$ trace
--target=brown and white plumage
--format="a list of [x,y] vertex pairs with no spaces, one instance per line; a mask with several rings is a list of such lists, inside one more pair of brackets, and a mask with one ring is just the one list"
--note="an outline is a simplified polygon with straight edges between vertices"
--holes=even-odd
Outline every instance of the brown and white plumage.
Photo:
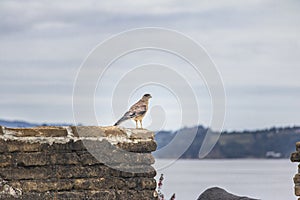
[[136,122],[136,128],[138,128],[138,123],[139,121],[142,129],[142,120],[146,113],[148,109],[148,103],[150,98],[152,98],[153,97],[149,94],[145,94],[139,101],[130,107],[129,111],[126,112],[114,125],[114,126],[118,126],[121,123],[127,120],[132,119]]

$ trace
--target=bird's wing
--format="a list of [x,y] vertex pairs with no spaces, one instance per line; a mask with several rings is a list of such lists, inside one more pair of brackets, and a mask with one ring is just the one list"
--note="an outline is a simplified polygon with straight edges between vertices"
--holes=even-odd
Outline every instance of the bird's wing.
[[125,117],[129,119],[130,118],[132,118],[136,116],[136,113],[134,111],[130,111],[130,110],[126,112],[123,117]]
[[129,111],[126,112],[121,119],[120,119],[113,125],[116,126],[123,122],[124,121],[140,116],[144,115],[147,111],[148,107],[147,109],[147,103],[143,101],[139,100],[141,101],[139,101],[132,106],[130,107]]
[[140,101],[138,102],[132,106],[131,107],[128,112],[130,112],[132,115],[132,117],[140,116],[145,114],[147,111],[147,104],[143,102]]

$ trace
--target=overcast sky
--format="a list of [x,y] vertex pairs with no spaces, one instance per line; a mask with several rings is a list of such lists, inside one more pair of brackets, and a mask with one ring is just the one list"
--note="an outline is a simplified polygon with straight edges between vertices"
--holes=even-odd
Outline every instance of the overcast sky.
[[[54,1],[29,0],[25,1],[4,0],[0,2],[0,105],[0,118],[13,120],[18,119],[34,122],[73,122],[72,101],[73,84],[80,66],[91,50],[107,38],[129,29],[145,27],[160,27],[176,30],[192,38],[204,47],[217,66],[224,82],[227,98],[225,128],[232,130],[251,129],[280,126],[300,125],[300,2],[296,0],[279,1],[275,0],[223,1],[172,1],[168,0],[162,1],[92,1],[68,1],[64,0]],[[180,124],[180,108],[168,92],[156,87],[146,87],[134,94],[131,99],[126,99],[130,104],[137,100],[144,90],[154,94],[151,105],[157,112],[152,113],[151,118],[163,119],[162,114],[167,122],[161,127],[165,129],[175,129],[181,126],[193,126],[193,120]],[[145,52],[141,55],[130,56],[116,63],[116,70],[106,77],[107,83],[116,76],[118,67],[147,63],[156,60],[163,61],[178,68],[185,69],[180,60],[153,52]],[[126,108],[116,112],[116,116],[111,114],[111,97],[108,92],[97,90],[95,106],[99,125],[108,125],[113,123]],[[199,84],[199,91],[198,95],[201,100],[198,106],[200,114],[200,122],[208,127],[211,113],[209,94],[205,90],[205,85]],[[150,114],[146,120],[146,126],[150,120]],[[156,117],[154,113],[160,113],[160,117]],[[166,112],[159,112],[160,107]],[[84,123],[89,125],[88,118]]]

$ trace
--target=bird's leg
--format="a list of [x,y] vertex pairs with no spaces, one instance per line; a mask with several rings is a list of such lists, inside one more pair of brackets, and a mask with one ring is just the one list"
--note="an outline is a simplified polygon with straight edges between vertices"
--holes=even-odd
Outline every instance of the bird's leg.
[[140,120],[141,129],[143,129],[142,122],[142,120]]
[[138,120],[135,120],[136,124],[136,129],[138,129]]

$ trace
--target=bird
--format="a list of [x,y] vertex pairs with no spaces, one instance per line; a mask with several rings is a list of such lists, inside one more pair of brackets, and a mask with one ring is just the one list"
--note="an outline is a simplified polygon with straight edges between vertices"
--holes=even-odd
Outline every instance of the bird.
[[131,106],[129,110],[113,125],[116,126],[127,120],[132,119],[136,122],[136,127],[138,130],[138,122],[140,123],[141,129],[143,129],[142,122],[143,118],[145,115],[148,109],[148,107],[149,99],[153,97],[149,94],[144,94],[142,98],[137,102]]

